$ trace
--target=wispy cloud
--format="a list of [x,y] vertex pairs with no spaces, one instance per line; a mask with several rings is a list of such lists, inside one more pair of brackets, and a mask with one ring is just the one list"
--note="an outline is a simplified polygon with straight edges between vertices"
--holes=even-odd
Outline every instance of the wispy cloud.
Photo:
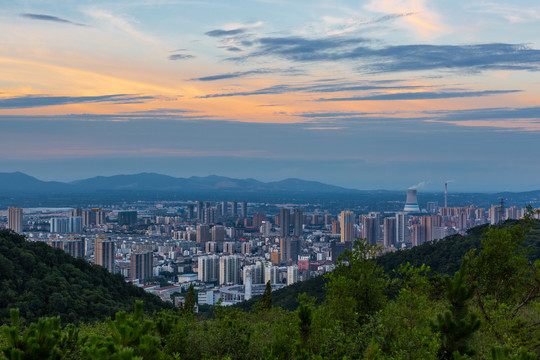
[[328,118],[354,117],[370,115],[374,115],[373,113],[359,112],[320,112],[316,113],[310,112],[302,112],[304,113],[294,114],[297,116],[308,118],[316,119],[321,118],[323,119]]
[[230,58],[237,61],[249,59],[251,57],[267,57],[272,56],[295,62],[314,62],[337,61],[359,62],[358,71],[369,73],[379,73],[434,70],[476,72],[491,70],[523,70],[536,71],[540,70],[540,50],[521,44],[492,43],[471,45],[421,45],[417,44],[396,46],[374,47],[369,39],[356,37],[329,36],[317,38],[295,37],[265,37],[258,40],[253,51],[242,57]]
[[81,96],[77,97],[67,96],[28,95],[19,97],[4,98],[0,98],[0,109],[16,109],[40,107],[85,103],[97,103],[108,102],[118,104],[140,103],[149,100],[155,99],[155,96],[132,95],[126,94],[116,94],[112,95],[92,96]]
[[360,24],[365,25],[375,24],[394,20],[400,18],[411,16],[417,14],[414,12],[405,12],[407,13],[390,14],[386,15],[370,20],[364,22],[360,22]]
[[133,21],[117,15],[109,11],[100,8],[92,7],[90,8],[83,9],[83,12],[89,16],[90,16],[98,21],[104,22],[112,26],[133,37],[148,43],[156,45],[161,43],[157,39],[144,33],[140,31],[133,25]]
[[509,107],[487,108],[474,109],[452,110],[446,110],[431,112],[423,112],[423,114],[429,115],[442,120],[462,121],[475,120],[503,120],[522,119],[529,120],[527,119],[535,120],[540,122],[540,106],[533,107],[527,107],[517,108]]
[[357,101],[390,100],[428,100],[435,99],[456,98],[477,97],[520,92],[520,90],[486,90],[484,91],[463,91],[447,92],[443,91],[439,92],[408,92],[362,96],[335,98],[324,98],[316,99],[316,101]]
[[189,54],[173,54],[168,57],[169,60],[177,61],[178,60],[185,60],[194,58],[194,56]]
[[294,61],[312,61],[329,60],[334,57],[334,60],[340,59],[335,57],[347,49],[354,48],[359,44],[369,42],[369,39],[359,38],[347,38],[336,36],[324,37],[312,39],[298,36],[292,37],[266,37],[258,39],[258,48],[247,56],[276,56],[288,59]]
[[407,12],[405,13],[398,13],[390,14],[368,19],[356,17],[342,17],[324,16],[322,19],[327,35],[340,35],[357,31],[361,28],[382,23],[389,22],[401,18],[417,14],[413,12]]
[[404,17],[404,21],[405,25],[417,34],[424,38],[431,38],[437,34],[444,32],[447,28],[443,21],[443,17],[436,11],[429,1],[425,0],[370,0],[365,7],[369,11],[386,14],[399,13],[412,13],[415,15]]
[[190,80],[201,81],[214,81],[228,79],[246,77],[252,75],[268,74],[283,73],[289,75],[303,74],[304,72],[298,69],[292,69],[294,68],[286,69],[278,69],[266,68],[257,69],[246,71],[234,72],[223,74],[219,74],[190,79]]
[[236,29],[228,30],[217,29],[206,32],[205,35],[213,37],[222,37],[238,35],[242,34],[246,32],[246,29],[240,28]]
[[207,94],[198,98],[214,98],[221,97],[244,96],[259,95],[280,94],[296,92],[319,93],[329,93],[351,91],[395,90],[412,89],[418,88],[421,86],[406,86],[382,86],[366,84],[353,84],[346,82],[333,82],[329,83],[323,83],[293,86],[284,84],[276,85],[269,87],[250,91],[246,91],[226,93]]
[[484,1],[480,3],[472,3],[465,6],[466,10],[479,13],[483,15],[490,14],[496,15],[504,18],[512,23],[524,23],[537,22],[540,18],[540,7],[536,7],[516,6],[500,4],[493,2],[486,2]]
[[47,21],[60,23],[64,23],[79,26],[87,26],[87,25],[75,22],[62,18],[55,16],[43,14],[27,13],[21,13],[20,16],[26,18],[32,19],[34,20]]

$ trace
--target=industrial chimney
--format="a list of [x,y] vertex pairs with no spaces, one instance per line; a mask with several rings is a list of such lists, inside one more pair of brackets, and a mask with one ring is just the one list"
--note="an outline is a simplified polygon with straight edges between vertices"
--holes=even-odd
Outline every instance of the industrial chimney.
[[407,191],[407,196],[406,203],[404,209],[405,212],[420,212],[417,199],[417,190],[413,188],[409,188]]

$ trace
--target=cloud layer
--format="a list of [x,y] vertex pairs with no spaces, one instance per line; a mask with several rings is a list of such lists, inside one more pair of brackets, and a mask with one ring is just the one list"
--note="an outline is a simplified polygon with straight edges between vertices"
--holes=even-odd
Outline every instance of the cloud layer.
[[540,51],[521,44],[490,43],[473,45],[428,45],[418,44],[377,47],[370,45],[374,42],[367,38],[331,37],[311,38],[295,36],[296,37],[263,37],[258,40],[256,49],[244,57],[234,58],[234,60],[247,59],[251,57],[278,57],[294,62],[316,62],[357,61],[362,63],[357,69],[362,72],[380,73],[412,71],[447,70],[478,72],[488,70],[521,70],[538,71],[540,67]]
[[0,109],[21,109],[28,108],[52,106],[72,104],[83,103],[97,103],[108,102],[116,104],[122,104],[139,103],[154,99],[156,98],[152,96],[121,94],[115,94],[113,95],[91,96],[81,96],[77,97],[71,96],[57,96],[35,95],[29,95],[18,97],[0,98]]

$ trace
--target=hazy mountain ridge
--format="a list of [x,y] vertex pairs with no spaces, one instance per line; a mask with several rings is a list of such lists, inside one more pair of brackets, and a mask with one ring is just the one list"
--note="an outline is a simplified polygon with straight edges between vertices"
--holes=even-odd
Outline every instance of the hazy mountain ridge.
[[67,184],[61,182],[51,181],[43,181],[36,178],[20,172],[14,172],[12,173],[0,173],[0,191],[5,192],[32,192],[37,191],[41,192],[60,191],[64,189]]
[[59,192],[85,192],[105,190],[116,191],[122,190],[143,191],[172,191],[185,192],[218,191],[249,192],[262,191],[287,192],[291,191],[298,192],[344,193],[351,192],[358,192],[359,190],[350,189],[318,182],[291,178],[273,182],[262,182],[251,178],[245,179],[238,179],[214,175],[203,177],[178,178],[166,175],[151,173],[143,173],[128,175],[100,176],[73,181],[68,183],[43,181],[20,172],[13,173],[0,173],[0,192],[24,192],[28,193]]
[[[30,196],[37,195],[57,195],[64,196],[104,193],[138,194],[142,197],[144,193],[165,194],[196,194],[251,195],[275,194],[279,196],[288,196],[288,194],[317,196],[348,197],[379,197],[383,198],[391,196],[397,200],[401,199],[401,191],[380,189],[366,190],[351,189],[322,183],[317,181],[312,181],[293,178],[270,182],[264,182],[251,178],[239,179],[215,175],[211,175],[203,177],[195,176],[183,178],[154,173],[143,173],[126,175],[100,176],[68,182],[48,181],[43,181],[21,172],[0,173],[0,192],[3,196],[20,195]],[[475,203],[489,197],[489,203],[498,203],[501,199],[519,201],[528,203],[532,202],[534,207],[540,200],[540,189],[534,191],[486,193],[475,192],[467,193],[461,192],[449,194],[449,203],[455,204],[456,197],[466,197],[470,203]],[[419,200],[427,194],[442,205],[443,192],[422,191],[419,195]]]

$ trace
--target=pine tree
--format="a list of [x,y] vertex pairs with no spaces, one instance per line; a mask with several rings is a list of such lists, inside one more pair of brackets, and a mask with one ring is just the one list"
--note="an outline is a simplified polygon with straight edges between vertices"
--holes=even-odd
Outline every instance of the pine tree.
[[4,335],[7,341],[7,346],[1,349],[6,358],[11,360],[20,359],[58,359],[62,358],[62,353],[59,348],[59,344],[62,334],[59,317],[45,318],[40,318],[37,323],[33,323],[27,328],[21,331],[19,314],[19,309],[11,309],[11,326],[4,328]]
[[471,335],[480,327],[480,322],[474,313],[469,313],[467,302],[474,296],[475,284],[468,286],[466,282],[466,269],[469,261],[465,258],[459,271],[455,273],[454,278],[445,277],[446,293],[446,297],[449,302],[448,310],[443,314],[438,314],[436,323],[432,323],[432,329],[440,333],[442,343],[440,353],[442,359],[452,359],[456,356],[463,355],[473,355],[474,351],[469,346]]
[[259,302],[258,307],[257,307],[259,311],[264,311],[268,310],[272,308],[272,299],[271,294],[272,290],[270,281],[269,280],[266,284],[265,290]]
[[186,295],[184,304],[183,308],[183,312],[188,314],[192,314],[195,310],[196,301],[194,287],[193,289],[193,285],[190,285]]

